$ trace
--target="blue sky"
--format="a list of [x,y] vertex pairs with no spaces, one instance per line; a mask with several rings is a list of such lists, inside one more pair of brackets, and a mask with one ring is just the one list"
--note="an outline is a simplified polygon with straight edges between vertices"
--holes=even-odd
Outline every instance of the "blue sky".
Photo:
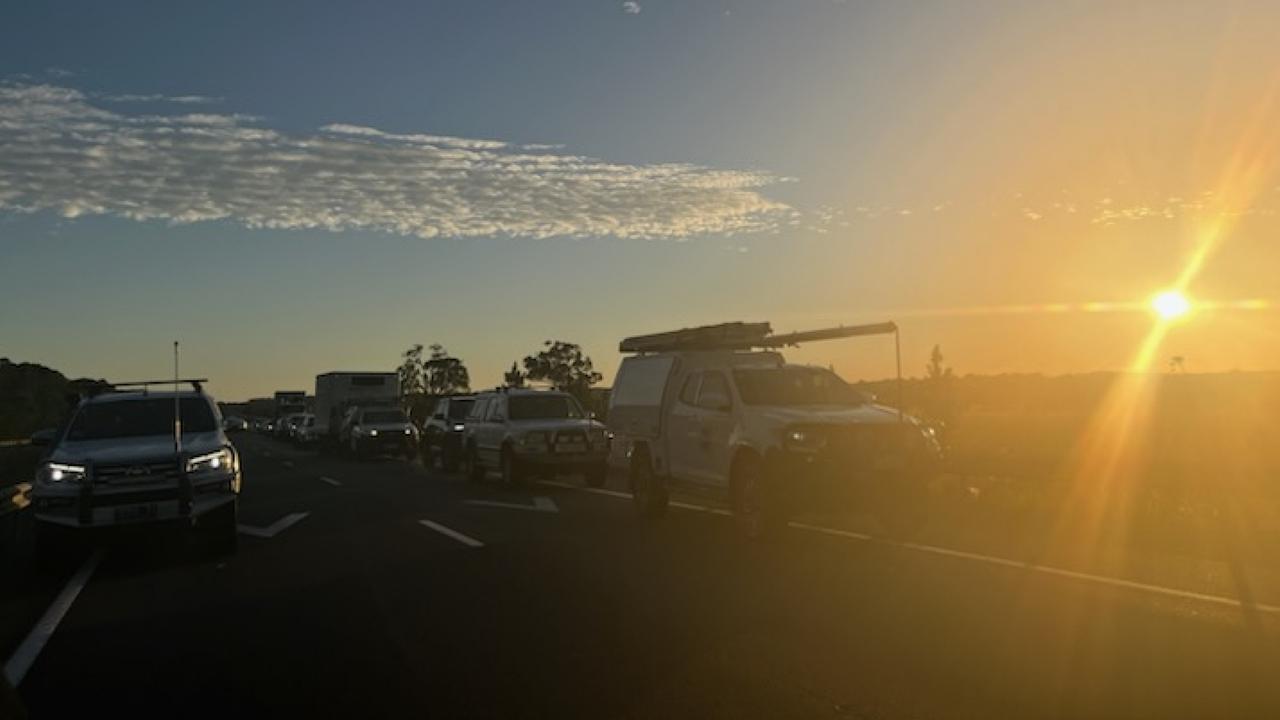
[[[1179,275],[1204,207],[1190,200],[1221,180],[1181,154],[1211,89],[1251,98],[1251,85],[1221,85],[1209,59],[1263,73],[1274,14],[1245,3],[1229,11],[1081,3],[1035,9],[1020,3],[641,1],[632,13],[621,2],[183,3],[21,3],[0,27],[0,76],[24,140],[0,146],[0,171],[10,168],[8,202],[0,184],[0,304],[0,355],[44,363],[73,374],[125,378],[167,373],[169,341],[182,339],[192,371],[213,376],[215,392],[232,399],[309,385],[319,371],[389,367],[412,342],[440,342],[469,363],[478,384],[496,383],[503,368],[551,337],[581,342],[609,375],[623,335],[729,319],[772,320],[781,330],[895,317],[904,323],[909,371],[940,341],[963,370],[1063,372],[1121,367],[1149,320],[1144,314],[1062,319],[1048,333],[1039,319],[961,312],[965,308],[1141,299]],[[1250,219],[1196,290],[1229,300],[1265,297],[1268,223]],[[1204,329],[1174,336],[1209,368],[1258,367],[1248,348]],[[858,378],[888,374],[882,349],[841,344],[797,353]],[[111,172],[56,173],[58,153],[84,150],[74,131],[117,143]],[[240,179],[255,156],[284,147],[302,151],[252,192]],[[44,140],[35,132],[69,114],[86,127]],[[167,136],[207,139],[213,150],[163,145]],[[333,168],[363,179],[334,190]],[[1231,148],[1208,147],[1199,159],[1229,157]],[[137,157],[119,140],[127,136],[146,146]]]

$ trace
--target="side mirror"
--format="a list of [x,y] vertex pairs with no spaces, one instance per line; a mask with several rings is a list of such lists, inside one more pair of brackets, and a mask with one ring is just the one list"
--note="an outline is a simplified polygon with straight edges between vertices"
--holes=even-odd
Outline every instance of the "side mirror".
[[29,441],[32,446],[47,446],[51,445],[56,437],[57,433],[56,429],[43,429],[35,432],[30,436]]

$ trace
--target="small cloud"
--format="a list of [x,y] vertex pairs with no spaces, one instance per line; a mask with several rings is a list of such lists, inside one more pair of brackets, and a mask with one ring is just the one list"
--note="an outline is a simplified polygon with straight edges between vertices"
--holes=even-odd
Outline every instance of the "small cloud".
[[642,9],[640,4],[634,0],[628,0],[622,3],[622,9],[625,14],[636,15],[640,13]]
[[45,75],[52,78],[66,78],[74,76],[76,74],[69,70],[63,68],[50,66],[43,71]]
[[1023,208],[1022,211],[1023,216],[1032,221],[1037,221],[1041,219],[1043,215],[1034,211],[1029,208]]
[[908,209],[901,209],[898,211],[898,215],[903,216],[908,216],[912,215],[912,210]]
[[127,93],[123,94],[104,94],[96,95],[97,98],[110,102],[130,103],[141,102],[187,104],[215,104],[221,102],[221,98],[197,95],[190,95],[170,96],[159,94],[140,94]]

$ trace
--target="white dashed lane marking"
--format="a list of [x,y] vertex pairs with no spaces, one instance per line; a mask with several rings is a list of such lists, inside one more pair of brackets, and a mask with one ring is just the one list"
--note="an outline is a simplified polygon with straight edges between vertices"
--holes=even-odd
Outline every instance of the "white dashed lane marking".
[[426,519],[423,519],[418,521],[423,526],[471,547],[483,547],[484,543],[462,533],[442,525]]

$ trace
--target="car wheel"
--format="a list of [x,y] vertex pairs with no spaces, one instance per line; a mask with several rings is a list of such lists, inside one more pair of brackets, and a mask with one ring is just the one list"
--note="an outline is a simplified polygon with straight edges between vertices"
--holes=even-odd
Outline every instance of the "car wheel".
[[768,477],[761,462],[753,457],[745,457],[735,462],[731,477],[731,492],[734,518],[740,534],[748,540],[757,540],[776,534],[785,523],[785,514],[783,510],[771,495]]
[[629,482],[635,506],[644,517],[658,517],[665,513],[669,500],[668,492],[665,483],[653,471],[652,465],[647,454],[639,454],[632,458],[629,474]]
[[501,471],[503,484],[509,487],[519,486],[523,484],[525,479],[525,474],[519,464],[513,453],[509,450],[503,452],[501,460]]
[[447,448],[441,448],[438,454],[441,469],[447,472],[456,472],[458,469],[458,460],[456,456],[456,451],[452,451]]
[[35,566],[38,570],[60,563],[68,557],[72,548],[72,538],[70,530],[53,524],[35,521],[33,531],[33,537],[34,543],[33,554]]
[[588,469],[584,476],[585,482],[588,487],[595,488],[601,488],[606,484],[608,472],[607,464],[606,466],[595,467]]
[[485,470],[483,466],[479,461],[478,452],[475,447],[470,447],[467,451],[464,460],[465,466],[464,471],[468,480],[472,482],[480,482],[484,480],[485,474]]
[[207,514],[200,520],[200,524],[207,534],[210,550],[217,556],[231,555],[236,553],[238,549],[238,499],[233,501]]

